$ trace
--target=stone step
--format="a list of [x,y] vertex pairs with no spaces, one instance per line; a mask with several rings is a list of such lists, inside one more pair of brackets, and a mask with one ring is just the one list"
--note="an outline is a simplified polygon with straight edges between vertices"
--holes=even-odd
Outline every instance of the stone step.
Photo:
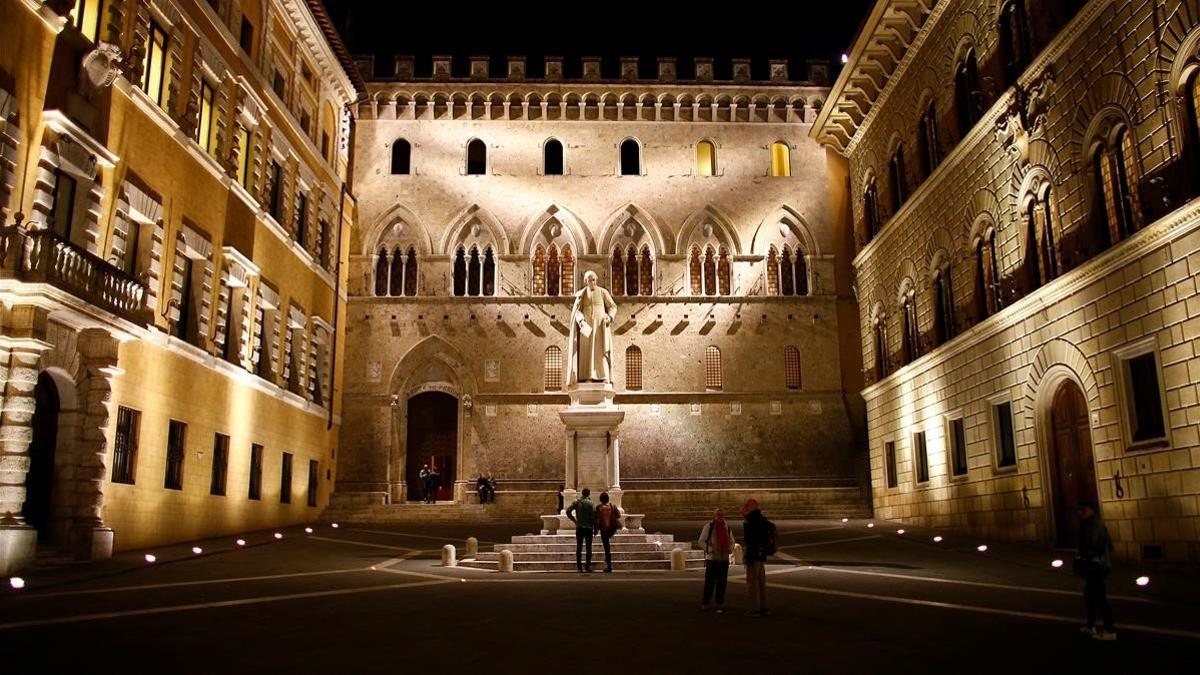
[[[514,572],[576,572],[576,567],[573,558],[569,561],[514,561]],[[630,560],[614,561],[614,569],[618,571],[670,571],[670,560],[641,560]],[[493,571],[498,569],[498,561],[465,560],[459,564],[463,567]],[[704,565],[703,559],[693,560],[685,560],[685,568],[690,569],[703,569]],[[598,562],[594,555],[592,569],[598,574],[603,568],[603,562],[602,555]]]
[[[558,561],[575,562],[575,551],[567,552],[525,552],[514,556],[514,563]],[[670,560],[674,551],[662,551],[656,552],[634,551],[627,552],[613,551],[612,555],[613,561],[652,560]],[[500,557],[500,552],[480,552],[474,559],[480,561],[498,561]],[[684,550],[685,560],[703,559],[703,552],[698,550]],[[603,549],[593,548],[593,560],[603,560]]]
[[[515,543],[494,545],[492,551],[497,553],[504,550],[511,550],[514,554],[552,552],[568,552],[573,553],[575,549],[575,543],[550,543],[528,544]],[[611,542],[610,546],[612,550],[627,552],[632,551],[649,552],[668,551],[680,548],[687,550],[690,546],[690,542],[675,542],[661,543],[657,542],[637,543],[628,542],[624,543]],[[593,541],[594,548],[602,548],[602,544],[598,538]]]
[[[575,534],[571,532],[566,534],[536,535],[519,535],[512,537],[511,543],[516,544],[569,544],[574,547],[575,539]],[[651,543],[660,542],[664,545],[674,543],[674,535],[666,534],[616,534],[610,540],[612,544],[637,543]],[[595,539],[596,545],[601,545],[598,535]]]

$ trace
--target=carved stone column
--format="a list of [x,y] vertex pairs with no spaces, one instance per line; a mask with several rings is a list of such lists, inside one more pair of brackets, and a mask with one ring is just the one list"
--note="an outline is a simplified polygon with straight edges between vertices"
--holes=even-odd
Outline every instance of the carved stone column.
[[25,479],[30,467],[29,446],[33,434],[31,424],[36,405],[34,397],[40,354],[52,346],[36,336],[44,336],[46,311],[38,308],[23,306],[10,310],[9,324],[0,328],[0,383],[3,393],[3,402],[0,408],[0,575],[7,575],[31,564],[34,560],[38,533],[23,520],[22,510],[26,497]]
[[109,422],[113,379],[122,372],[117,366],[119,342],[104,330],[89,329],[81,332],[78,339],[78,348],[86,375],[80,385],[80,433],[75,452],[69,460],[73,465],[75,478],[72,486],[69,543],[72,554],[79,560],[96,560],[111,558],[113,542],[113,530],[102,523],[103,492],[108,456],[107,433]]
[[134,22],[132,38],[124,60],[122,64],[122,70],[128,80],[137,87],[141,83],[144,69],[145,47],[149,34],[149,10],[145,0],[130,0],[130,9],[134,14]]

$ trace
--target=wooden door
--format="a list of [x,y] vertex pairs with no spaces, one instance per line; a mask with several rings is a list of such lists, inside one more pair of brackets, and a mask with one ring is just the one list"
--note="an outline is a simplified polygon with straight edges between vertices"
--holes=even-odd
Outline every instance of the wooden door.
[[1077,543],[1079,522],[1075,512],[1076,506],[1081,500],[1098,505],[1098,494],[1086,401],[1079,387],[1074,382],[1068,381],[1061,384],[1054,396],[1051,413],[1053,452],[1050,459],[1051,483],[1055,524],[1055,544],[1064,547],[1074,547]]

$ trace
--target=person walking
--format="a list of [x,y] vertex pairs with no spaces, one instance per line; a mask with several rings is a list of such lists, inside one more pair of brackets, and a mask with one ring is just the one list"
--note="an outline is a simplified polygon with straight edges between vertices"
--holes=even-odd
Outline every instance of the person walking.
[[607,492],[602,492],[599,497],[600,503],[596,513],[596,524],[602,543],[605,559],[605,573],[613,573],[613,568],[610,543],[610,539],[621,528],[620,511],[616,505],[610,503],[610,498]]
[[[595,513],[595,506],[590,497],[590,489],[584,487],[580,497],[568,507],[565,514],[570,521],[575,524],[576,538],[576,560],[578,573],[591,573],[592,549],[592,539],[594,535]],[[583,560],[583,549],[586,544],[586,567]]]
[[715,594],[716,612],[722,614],[727,587],[730,558],[733,551],[734,536],[731,528],[725,519],[723,509],[717,508],[714,512],[713,519],[702,528],[699,540],[705,553],[705,574],[701,607],[702,612],[708,610]]
[[742,508],[744,519],[743,527],[745,546],[744,558],[748,590],[751,608],[748,613],[752,616],[765,616],[769,614],[766,599],[766,559],[775,553],[777,544],[777,534],[775,525],[764,516],[757,501],[749,498]]
[[[1110,534],[1091,503],[1082,502],[1077,505],[1077,513],[1080,521],[1078,551],[1074,562],[1074,572],[1085,579],[1084,595],[1087,624],[1080,630],[1086,635],[1094,639],[1109,641],[1117,639],[1110,606],[1107,599],[1106,580],[1111,570],[1110,555],[1114,549]],[[1098,612],[1103,622],[1100,631],[1095,627]]]

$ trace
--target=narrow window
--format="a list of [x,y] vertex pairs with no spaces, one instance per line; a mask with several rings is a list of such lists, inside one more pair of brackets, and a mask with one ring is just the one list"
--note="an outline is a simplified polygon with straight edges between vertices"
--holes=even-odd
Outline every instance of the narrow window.
[[780,262],[780,294],[786,296],[791,296],[795,294],[794,283],[794,270],[790,248],[785,245]]
[[640,348],[635,345],[627,347],[625,354],[626,360],[625,364],[626,368],[626,389],[632,391],[638,391],[642,389],[642,352]]
[[473,139],[468,143],[467,150],[467,164],[466,171],[467,175],[483,175],[487,173],[487,148],[484,142],[479,139]]
[[391,171],[392,175],[406,175],[410,174],[411,168],[411,146],[409,142],[402,138],[398,138],[393,144],[392,150]]
[[269,165],[269,177],[270,185],[268,199],[268,212],[278,223],[282,218],[281,210],[282,206],[283,182],[282,168],[278,162],[272,159]]
[[902,348],[906,364],[921,356],[920,335],[915,292],[910,292],[906,297],[902,306],[903,327],[902,338]]
[[808,296],[810,292],[807,263],[807,257],[804,250],[797,248],[794,264],[795,270],[794,275],[796,296]]
[[1030,61],[1031,53],[1029,30],[1025,14],[1024,0],[1010,0],[1002,7],[999,30],[1000,36],[1000,52],[1006,78],[1009,84],[1015,83]]
[[237,129],[236,141],[237,145],[238,157],[237,179],[239,184],[244,188],[249,189],[250,173],[250,144],[249,131],[239,125]]
[[193,315],[196,313],[194,308],[195,302],[193,285],[195,272],[194,268],[195,264],[193,259],[183,254],[178,254],[175,272],[179,275],[180,303],[178,308],[179,316],[175,324],[174,336],[185,341],[192,342],[194,334],[198,332],[198,326],[192,325],[197,323]]
[[544,160],[543,175],[564,175],[564,150],[561,142],[555,139],[549,139],[544,146]]
[[720,295],[731,295],[731,265],[728,251],[724,246],[720,246],[718,255],[717,268],[718,291]]
[[1125,360],[1127,413],[1131,429],[1131,439],[1133,443],[1143,443],[1164,439],[1166,434],[1158,372],[1158,367],[1155,353],[1151,351]]
[[937,128],[936,109],[936,103],[931,101],[926,111],[922,116],[919,123],[919,138],[922,167],[925,177],[929,176],[937,167],[940,161],[940,151]]
[[627,139],[620,145],[620,174],[624,176],[634,176],[641,175],[641,148],[638,142],[632,139]]
[[689,274],[691,295],[698,296],[703,294],[703,275],[700,249],[693,246],[689,260]]
[[132,277],[136,277],[138,272],[138,257],[142,226],[141,222],[132,218],[126,221],[125,248],[120,261],[120,267],[126,274]]
[[546,257],[544,248],[539,244],[535,249],[532,262],[533,269],[532,276],[533,295],[537,296],[546,295]]
[[292,497],[293,461],[293,453],[283,452],[282,456],[280,482],[280,504],[290,504]]
[[404,294],[410,297],[416,297],[418,288],[418,262],[415,248],[411,247],[407,250],[405,267]]
[[613,251],[610,263],[610,290],[613,295],[618,296],[625,295],[625,257],[621,248],[618,245]]
[[721,351],[715,346],[707,346],[705,354],[705,383],[706,389],[713,390],[719,390],[723,389],[723,378],[721,358]]
[[221,336],[222,341],[221,348],[222,358],[231,363],[239,363],[237,326],[238,318],[236,296],[241,293],[241,287],[237,287],[226,285],[222,294],[223,308],[225,319],[224,331]]
[[954,308],[951,290],[951,280],[949,266],[936,272],[934,276],[936,335],[939,344],[944,343],[955,335],[955,327]]
[[976,242],[975,251],[975,278],[973,298],[975,306],[976,321],[981,321],[989,316],[989,309],[986,264],[983,239]]
[[771,246],[768,251],[767,260],[766,280],[767,286],[767,294],[773,296],[784,294],[780,285],[780,274],[779,259],[777,251],[775,247]]
[[210,495],[226,496],[226,488],[229,450],[229,436],[219,433],[214,436],[210,490]]
[[967,475],[968,468],[964,421],[962,417],[950,420],[949,439],[952,467],[952,475],[957,476]]
[[894,152],[889,167],[892,213],[897,212],[907,199],[907,178],[903,143]]
[[867,234],[869,238],[873,238],[879,232],[881,224],[881,217],[879,211],[877,188],[875,180],[872,177],[864,191],[864,215],[866,224]]
[[1055,279],[1059,273],[1055,235],[1055,227],[1051,204],[1052,190],[1048,189],[1042,199],[1034,206],[1035,210],[1034,217],[1037,230],[1040,235],[1038,241],[1041,271],[1045,282]]
[[771,174],[772,177],[790,177],[790,148],[785,142],[777,141],[770,146]]
[[485,250],[482,268],[482,295],[490,297],[495,295],[496,271],[494,252],[490,246]]
[[460,297],[467,295],[467,278],[468,272],[465,254],[465,250],[461,246],[456,252],[453,267],[453,292],[455,296]]
[[259,444],[252,444],[250,458],[248,490],[248,499],[253,500],[261,500],[261,493],[263,466],[263,446]]
[[625,290],[627,296],[635,296],[639,294],[639,283],[638,262],[636,248],[633,244],[628,247],[628,253],[625,266],[626,278]]
[[703,270],[704,280],[704,294],[711,296],[717,294],[716,262],[715,253],[712,247],[706,247]]
[[242,19],[239,37],[239,43],[243,51],[248,55],[253,56],[254,26],[246,16],[243,16]]
[[976,54],[972,49],[956,70],[955,83],[955,98],[959,137],[964,137],[979,119],[982,111],[982,94],[979,90]]
[[886,484],[888,488],[898,488],[897,461],[895,443],[890,441],[885,444],[885,464]]
[[120,405],[118,409],[114,445],[112,483],[134,484],[140,429],[140,412]]
[[784,352],[784,358],[785,384],[788,389],[800,389],[801,383],[800,355],[798,349],[793,346],[786,346]]
[[319,471],[319,464],[317,460],[309,460],[307,492],[307,506],[312,507],[316,507],[318,503]]
[[998,451],[997,466],[1001,468],[1015,466],[1017,462],[1015,440],[1014,424],[1012,412],[1011,402],[1004,402],[993,406],[997,435]]
[[546,349],[544,356],[544,389],[547,391],[558,391],[562,389],[563,371],[562,354],[561,349],[556,346],[551,346]]
[[185,442],[186,424],[175,420],[170,420],[169,427],[164,485],[165,489],[183,490],[183,469],[185,457]]
[[77,182],[75,178],[60,170],[56,170],[54,187],[52,191],[52,209],[49,215],[53,231],[62,240],[70,242],[73,231],[77,188]]
[[652,295],[654,282],[653,259],[648,246],[643,246],[639,265],[640,289],[642,295]]
[[709,177],[717,175],[715,146],[712,142],[705,140],[696,144],[696,176]]
[[480,284],[482,272],[482,265],[478,248],[472,247],[470,254],[470,259],[468,265],[468,272],[467,295],[475,297],[480,295]]
[[558,296],[560,289],[560,261],[557,247],[552,245],[549,250],[549,254],[546,265],[546,294],[550,296]]
[[100,0],[76,0],[74,9],[70,16],[72,24],[77,29],[87,38],[94,43],[98,43],[106,4]]
[[561,291],[563,296],[572,296],[575,291],[575,261],[572,249],[569,245],[565,245],[562,254]]
[[885,321],[881,318],[876,320],[874,327],[874,348],[876,379],[881,379],[888,376],[890,371],[889,360],[887,352],[886,331]]
[[916,466],[916,483],[925,483],[929,481],[929,470],[928,455],[925,432],[919,432],[914,435],[914,459]]
[[215,107],[215,92],[212,86],[206,81],[202,81],[199,95],[200,107],[195,139],[204,151],[209,153],[213,152],[213,126]]
[[145,92],[160,108],[166,104],[166,77],[167,34],[155,20],[151,19],[149,25],[144,51],[142,88]]
[[293,227],[295,240],[303,248],[307,248],[308,242],[308,199],[302,187],[298,191],[294,222]]

